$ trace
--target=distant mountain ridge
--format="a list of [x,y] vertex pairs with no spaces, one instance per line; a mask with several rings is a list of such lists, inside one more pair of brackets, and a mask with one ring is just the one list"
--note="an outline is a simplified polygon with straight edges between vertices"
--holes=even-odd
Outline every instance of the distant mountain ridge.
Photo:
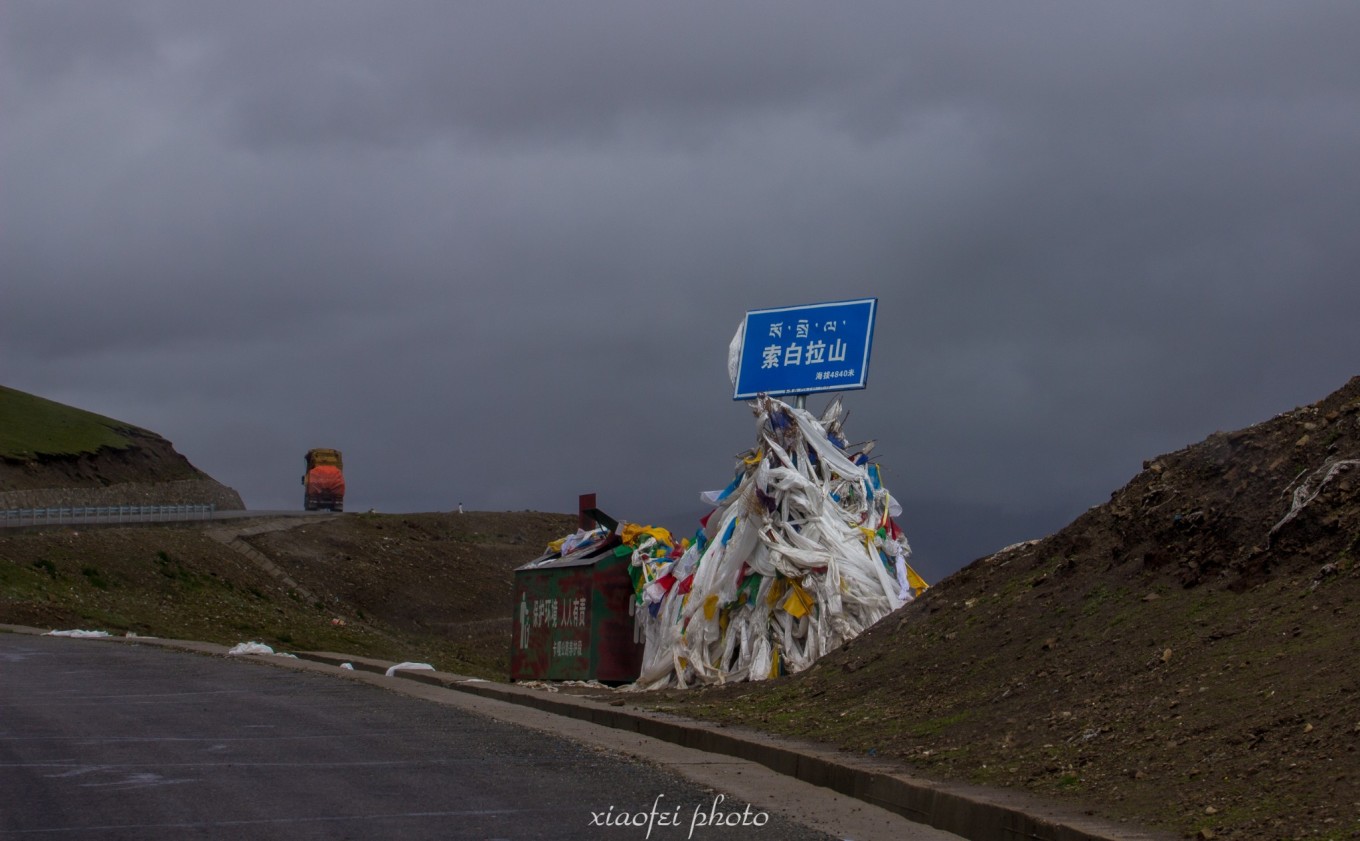
[[246,508],[239,495],[194,466],[163,437],[140,427],[0,385],[0,508],[211,503],[226,511]]

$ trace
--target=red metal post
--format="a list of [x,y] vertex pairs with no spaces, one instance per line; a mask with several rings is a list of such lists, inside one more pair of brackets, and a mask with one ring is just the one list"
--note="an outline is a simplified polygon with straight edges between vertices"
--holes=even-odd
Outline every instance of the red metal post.
[[586,512],[596,509],[596,493],[590,493],[588,494],[580,494],[578,502],[578,527],[582,530],[591,530],[596,527],[596,523],[593,517]]

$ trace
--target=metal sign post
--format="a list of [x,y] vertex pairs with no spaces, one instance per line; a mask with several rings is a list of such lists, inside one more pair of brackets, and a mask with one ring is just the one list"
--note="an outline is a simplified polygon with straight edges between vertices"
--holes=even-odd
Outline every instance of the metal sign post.
[[877,304],[876,297],[820,304],[748,311],[743,325],[733,400],[747,400],[763,393],[770,396],[795,395],[798,408],[804,408],[807,394],[866,388]]

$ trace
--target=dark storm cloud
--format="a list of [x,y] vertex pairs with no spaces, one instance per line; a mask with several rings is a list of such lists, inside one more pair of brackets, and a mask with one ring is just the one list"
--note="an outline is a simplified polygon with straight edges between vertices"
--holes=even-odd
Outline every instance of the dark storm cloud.
[[156,429],[258,508],[294,505],[300,453],[317,444],[344,448],[355,507],[400,510],[469,507],[571,509],[576,492],[595,490],[618,516],[690,527],[698,491],[727,484],[734,454],[752,443],[749,413],[727,399],[726,346],[745,309],[876,294],[881,312],[869,390],[848,396],[851,435],[874,439],[925,570],[938,575],[993,547],[1052,529],[1132,476],[1142,459],[1318,398],[1356,372],[1359,250],[1350,231],[1360,206],[1360,72],[1351,56],[1360,10],[1340,3],[981,4],[620,3],[59,3],[19,0],[0,8],[0,177],[3,382]]

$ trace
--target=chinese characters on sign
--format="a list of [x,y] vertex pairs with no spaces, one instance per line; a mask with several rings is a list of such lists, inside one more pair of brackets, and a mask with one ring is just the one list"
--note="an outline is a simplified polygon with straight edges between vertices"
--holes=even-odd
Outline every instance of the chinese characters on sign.
[[867,372],[877,299],[859,300],[748,312],[744,324],[734,399],[748,399],[758,394],[781,395],[864,388],[867,383]]
[[[518,641],[519,649],[529,649],[531,631],[539,628],[558,629],[585,629],[589,623],[588,600],[583,596],[567,598],[558,597],[529,599],[527,594],[522,594],[518,612],[519,624]],[[554,656],[583,656],[584,645],[581,639],[554,639],[552,649]]]
[[[769,337],[772,342],[762,350],[762,369],[803,365],[820,365],[827,362],[845,362],[848,346],[838,336],[828,345],[825,335],[834,333],[842,322],[828,321],[815,326],[806,319],[798,319],[793,326],[793,341],[783,345],[784,321],[774,321],[769,326]],[[814,329],[820,334],[818,338],[812,339]]]
[[552,646],[553,656],[558,657],[579,657],[584,656],[585,650],[583,641],[579,639],[570,639],[566,640],[555,640]]

